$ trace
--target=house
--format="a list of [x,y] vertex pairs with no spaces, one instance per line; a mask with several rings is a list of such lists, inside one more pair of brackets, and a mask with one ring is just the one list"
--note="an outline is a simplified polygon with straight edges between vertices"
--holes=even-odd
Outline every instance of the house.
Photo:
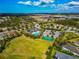
[[33,28],[35,29],[27,30],[24,32],[31,35],[35,35],[33,36],[38,37],[41,33],[39,29],[37,28]]
[[79,46],[79,41],[74,43],[76,44],[75,45]]
[[50,36],[51,38],[52,34],[51,30],[46,30],[43,32],[43,36]]
[[79,47],[74,46],[68,43],[68,44],[62,46],[62,49],[65,50],[66,50],[74,54],[75,55],[79,56]]
[[45,30],[43,33],[43,37],[41,37],[45,40],[52,41],[54,40],[52,31],[50,30]]
[[73,30],[76,31],[78,29],[74,27]]
[[2,28],[3,31],[6,31],[7,29],[7,27]]
[[58,25],[59,24],[54,24],[54,29],[57,29]]
[[68,32],[72,31],[73,28],[71,27],[67,27],[69,28],[65,31]]
[[61,52],[57,51],[55,55],[55,59],[79,59],[78,57],[72,56],[69,55]]
[[68,28],[68,26],[64,26],[64,27],[65,32]]
[[6,33],[9,38],[11,38],[17,36],[16,31],[12,30],[7,32]]
[[54,24],[54,29],[59,30],[61,30],[63,27],[63,25],[58,24]]
[[59,25],[58,29],[61,30],[63,27],[63,25]]
[[39,24],[37,22],[34,27],[35,28],[40,29],[41,28]]
[[7,35],[3,32],[0,32],[0,40],[4,40],[6,36]]
[[61,34],[61,32],[57,31],[55,32],[54,33],[53,37],[56,38],[58,38]]

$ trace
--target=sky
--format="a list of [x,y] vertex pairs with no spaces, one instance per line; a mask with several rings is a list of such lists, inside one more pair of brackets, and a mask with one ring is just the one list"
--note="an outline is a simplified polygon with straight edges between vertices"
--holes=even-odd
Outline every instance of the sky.
[[79,13],[79,0],[0,0],[0,13]]

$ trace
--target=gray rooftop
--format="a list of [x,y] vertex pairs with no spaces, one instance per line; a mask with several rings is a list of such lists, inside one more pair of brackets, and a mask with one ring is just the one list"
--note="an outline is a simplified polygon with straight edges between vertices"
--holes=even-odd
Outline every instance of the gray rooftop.
[[61,46],[68,49],[69,49],[69,50],[78,54],[79,54],[79,47],[73,46],[75,45],[67,44],[65,45]]
[[59,59],[79,59],[78,57],[68,55],[61,52],[58,52],[57,50],[56,55],[58,58]]
[[77,42],[75,43],[79,45],[79,41]]

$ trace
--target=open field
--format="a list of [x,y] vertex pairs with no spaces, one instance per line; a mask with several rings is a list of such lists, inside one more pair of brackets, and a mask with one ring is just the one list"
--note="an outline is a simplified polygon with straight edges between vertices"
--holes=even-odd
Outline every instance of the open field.
[[[10,45],[2,52],[0,56],[1,56],[0,59],[41,59],[45,59],[46,55],[45,54],[48,49],[48,48],[51,44],[51,42],[46,41],[39,39],[32,40],[34,39],[27,37],[26,37],[23,35],[19,37],[14,39],[11,41],[10,40]],[[3,58],[1,58],[1,57],[2,57]]]

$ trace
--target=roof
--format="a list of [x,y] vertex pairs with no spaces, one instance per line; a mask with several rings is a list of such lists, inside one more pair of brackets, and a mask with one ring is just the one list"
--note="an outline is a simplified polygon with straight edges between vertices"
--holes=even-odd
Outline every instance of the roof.
[[79,59],[78,57],[68,55],[61,52],[59,52],[57,51],[55,56],[59,58],[60,59]]
[[61,46],[71,51],[72,52],[79,54],[79,47],[73,46],[75,45],[68,44]]
[[79,41],[75,43],[75,44],[79,45]]

